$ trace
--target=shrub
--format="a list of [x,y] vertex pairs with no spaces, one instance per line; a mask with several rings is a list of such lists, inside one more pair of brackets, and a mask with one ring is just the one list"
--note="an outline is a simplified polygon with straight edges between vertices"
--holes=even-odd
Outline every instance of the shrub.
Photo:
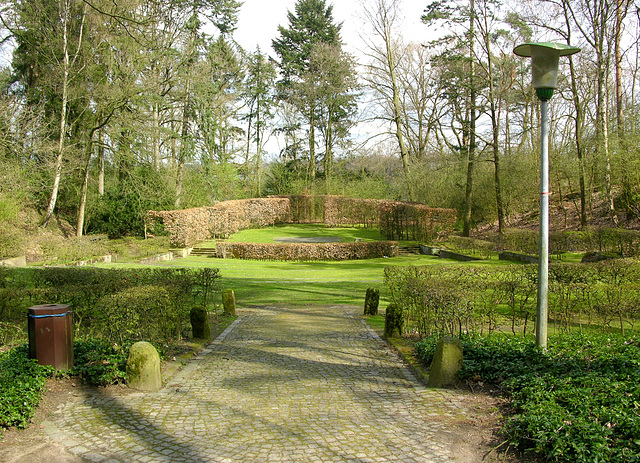
[[467,285],[471,280],[465,278],[465,272],[457,268],[427,266],[421,267],[385,267],[385,283],[390,289],[392,302],[404,310],[405,331],[415,331],[422,337],[436,333],[456,335],[465,330],[471,329],[474,292],[474,285]]
[[126,383],[126,362],[131,341],[126,346],[115,344],[103,339],[88,339],[83,341],[74,341],[74,366],[70,373],[73,375],[77,375],[85,382],[91,385],[98,386],[104,386],[112,384]]
[[0,398],[0,426],[24,428],[33,416],[45,388],[47,378],[51,376],[54,371],[53,367],[39,365],[36,360],[28,358],[28,345],[23,345],[10,351],[0,354]]
[[[513,412],[506,421],[504,431],[510,442],[521,450],[534,453],[543,458],[559,462],[636,462],[640,453],[640,385],[636,382],[640,371],[640,337],[578,334],[550,337],[549,348],[546,353],[535,347],[533,340],[507,336],[463,337],[464,354],[463,367],[458,376],[463,380],[484,381],[499,384],[509,399]],[[435,341],[433,337],[418,343],[415,354],[428,365]]]
[[449,236],[448,242],[452,247],[453,249],[461,252],[479,256],[480,258],[487,259],[491,256],[491,252],[495,250],[495,243],[488,241],[459,236]]
[[153,285],[144,285],[124,289],[116,293],[103,297],[96,306],[92,329],[98,335],[112,342],[124,343],[125,340],[142,340],[164,342],[174,338],[179,338],[189,319],[189,310],[183,293],[176,288]]
[[210,304],[219,276],[218,269],[184,269],[162,268],[128,269],[103,269],[80,267],[53,268],[6,270],[11,277],[0,281],[0,305],[0,321],[14,324],[23,323],[26,311],[30,306],[46,303],[62,303],[71,305],[76,336],[91,333],[122,343],[130,335],[137,340],[143,334],[159,341],[180,336],[183,329],[188,326],[190,306]]
[[253,243],[217,243],[216,248],[216,256],[223,258],[231,257],[245,259],[287,261],[291,260],[300,261],[312,261],[366,259],[397,256],[398,252],[398,243],[393,241],[384,241],[380,242],[330,243],[309,244],[305,243],[281,243],[275,244]]

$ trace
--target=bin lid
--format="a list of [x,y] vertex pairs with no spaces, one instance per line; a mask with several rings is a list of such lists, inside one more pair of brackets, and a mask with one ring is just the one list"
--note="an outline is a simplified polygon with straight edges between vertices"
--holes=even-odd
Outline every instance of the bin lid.
[[69,308],[69,304],[45,304],[43,305],[33,306],[28,309],[29,316],[54,315],[62,315],[67,313]]

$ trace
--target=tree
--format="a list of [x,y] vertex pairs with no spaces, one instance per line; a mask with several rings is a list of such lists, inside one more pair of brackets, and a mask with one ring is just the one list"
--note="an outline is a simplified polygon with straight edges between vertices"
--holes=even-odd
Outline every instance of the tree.
[[596,83],[597,87],[596,116],[596,150],[603,159],[605,167],[605,190],[609,215],[612,221],[617,224],[618,220],[615,210],[612,187],[610,147],[608,120],[608,93],[607,88],[608,70],[611,58],[610,37],[610,31],[616,29],[611,23],[615,20],[617,8],[613,8],[610,2],[606,0],[581,0],[576,2],[564,0],[563,5],[567,10],[576,26],[580,31],[583,37],[592,48],[596,57]]
[[309,133],[309,145],[307,179],[314,180],[316,175],[316,136],[315,132],[319,119],[320,104],[318,86],[318,76],[310,72],[312,51],[317,44],[325,44],[340,47],[340,34],[341,24],[335,24],[333,19],[332,6],[327,6],[325,0],[298,0],[295,6],[295,13],[288,12],[289,27],[278,26],[280,37],[273,40],[272,45],[281,60],[279,64],[282,74],[282,78],[278,84],[280,99],[290,102],[294,105],[306,121]]
[[[457,121],[458,127],[451,126],[458,140],[452,147],[461,151],[465,156],[466,176],[462,215],[463,223],[463,236],[469,236],[471,228],[474,172],[477,160],[476,124],[478,116],[478,86],[476,72],[476,15],[475,0],[469,0],[468,5],[465,1],[452,3],[436,2],[428,5],[422,18],[423,22],[432,26],[441,23],[447,24],[451,33],[431,45],[441,46],[445,43],[447,48],[437,59],[442,63],[446,62],[455,65],[457,75],[454,83],[445,84],[450,102],[453,106],[453,116]],[[453,86],[459,86],[464,93],[463,100],[464,107],[459,106],[460,89]]]
[[306,76],[305,81],[310,82],[317,81],[317,98],[319,102],[319,125],[324,141],[324,169],[326,194],[330,193],[335,148],[338,143],[345,140],[357,108],[356,104],[358,85],[356,77],[354,60],[335,45],[318,44],[313,47],[310,62],[310,75]]
[[251,169],[251,150],[252,142],[255,143],[255,151],[253,159],[254,195],[259,196],[261,192],[261,169],[263,148],[265,141],[265,133],[269,123],[273,119],[274,113],[275,100],[273,91],[276,77],[276,71],[274,63],[266,58],[258,48],[255,52],[250,54],[247,58],[247,71],[244,86],[243,97],[246,103],[247,111],[245,118],[247,122],[247,141],[245,163],[245,169],[248,175]]
[[372,36],[376,39],[366,40],[368,50],[366,54],[369,59],[366,78],[369,85],[381,101],[386,110],[386,119],[392,123],[394,135],[398,145],[404,173],[407,175],[409,171],[409,156],[405,142],[403,112],[401,101],[401,90],[398,73],[398,67],[403,47],[399,39],[400,35],[397,29],[399,25],[399,12],[400,0],[376,0],[375,4],[370,7],[362,5],[365,18],[373,30]]
[[[57,201],[62,174],[62,169],[69,129],[69,95],[72,82],[82,70],[81,64],[87,12],[87,4],[73,0],[59,0],[55,3],[47,0],[37,1],[17,0],[12,7],[16,17],[4,23],[9,25],[18,45],[14,58],[14,65],[17,72],[16,78],[21,82],[29,100],[34,101],[41,95],[49,98],[48,104],[51,111],[56,111],[58,123],[57,142],[53,172],[53,183],[50,189],[48,204],[42,222],[43,227],[47,225],[53,214]],[[55,100],[52,94],[58,88],[62,89]]]

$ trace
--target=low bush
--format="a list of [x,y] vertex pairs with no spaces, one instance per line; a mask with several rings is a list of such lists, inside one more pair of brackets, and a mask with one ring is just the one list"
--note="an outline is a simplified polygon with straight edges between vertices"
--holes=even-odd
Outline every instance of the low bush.
[[[448,266],[390,266],[385,268],[385,283],[389,289],[391,301],[403,307],[407,330],[423,337],[433,334],[492,333],[498,325],[509,326],[513,334],[520,333],[526,336],[533,327],[536,313],[537,269],[536,265],[511,265],[495,268]],[[607,331],[618,330],[623,333],[636,326],[640,310],[637,301],[640,296],[640,263],[633,259],[618,259],[590,264],[558,263],[549,266],[549,314],[555,328],[562,332],[569,332],[575,327],[600,327]]]
[[127,341],[124,345],[110,342],[104,339],[99,339],[94,338],[81,341],[74,341],[74,366],[70,373],[79,376],[81,380],[87,384],[95,386],[103,386],[126,383],[126,364],[128,356],[128,352],[133,342]]
[[34,360],[28,358],[28,345],[22,346],[0,354],[0,398],[0,427],[13,427],[24,428],[33,416],[44,391],[47,378],[53,374],[53,367],[40,365]]
[[167,342],[172,339],[180,338],[182,332],[189,324],[189,309],[188,300],[185,293],[172,286],[144,285],[124,289],[118,292],[103,297],[95,307],[92,322],[92,333],[111,342],[123,343],[132,340],[136,341],[143,340],[154,342]]
[[26,329],[25,316],[28,307],[41,304],[69,304],[73,315],[76,336],[91,335],[103,337],[111,342],[123,343],[127,339],[135,340],[144,338],[149,341],[164,342],[172,338],[179,338],[189,323],[189,310],[195,305],[206,307],[212,304],[219,272],[215,269],[146,268],[142,269],[104,269],[80,267],[47,268],[6,270],[4,280],[0,274],[0,322],[16,325],[21,323]]
[[[463,367],[459,374],[460,380],[489,382],[498,384],[510,400],[511,410],[503,430],[510,443],[525,452],[533,453],[546,460],[560,462],[640,462],[640,388],[637,379],[640,374],[640,337],[578,334],[550,337],[549,348],[546,353],[535,347],[533,340],[510,336],[463,337],[464,353]],[[416,354],[428,365],[433,354],[436,338],[422,340],[416,347]]]
[[496,245],[492,242],[478,239],[460,236],[450,236],[447,240],[448,244],[452,247],[453,250],[462,253],[470,254],[485,259],[490,258],[491,254],[495,249]]

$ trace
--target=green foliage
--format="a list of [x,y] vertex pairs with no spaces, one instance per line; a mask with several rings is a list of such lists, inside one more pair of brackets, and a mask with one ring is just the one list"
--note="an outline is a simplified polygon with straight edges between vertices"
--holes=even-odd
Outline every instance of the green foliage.
[[128,340],[146,339],[152,341],[163,342],[181,336],[183,330],[187,328],[189,310],[194,305],[202,306],[211,299],[219,274],[217,269],[152,268],[132,269],[105,269],[81,267],[58,268],[49,267],[36,269],[6,270],[12,279],[5,279],[4,288],[0,287],[0,321],[15,323],[22,321],[27,308],[34,305],[48,303],[63,303],[71,305],[76,335],[91,334],[121,344]]
[[91,338],[83,341],[74,340],[74,366],[70,373],[73,375],[77,375],[88,384],[96,386],[104,386],[112,384],[119,384],[126,382],[126,364],[128,353],[128,349],[133,342],[129,342],[124,345],[116,344],[104,339]]
[[478,256],[481,258],[486,259],[490,258],[491,254],[495,249],[495,243],[488,241],[472,238],[453,235],[455,236],[449,236],[447,240],[448,244],[452,247],[452,249],[460,252]]
[[189,309],[187,295],[174,286],[167,287],[156,285],[142,285],[123,289],[115,293],[104,296],[96,305],[91,330],[99,336],[110,341],[116,341],[122,344],[127,340],[140,340],[166,342],[171,339],[179,338],[183,330],[187,325]]
[[22,428],[26,427],[32,417],[45,389],[46,379],[52,375],[53,367],[39,365],[36,360],[28,358],[28,345],[23,345],[12,350],[0,354],[0,398],[0,427],[14,427]]
[[[406,312],[407,330],[416,332],[422,337],[434,334],[459,334],[463,332],[494,332],[498,326],[509,324],[513,334],[520,333],[526,336],[535,319],[537,280],[537,268],[533,265],[511,265],[498,267],[445,267],[439,266],[407,267],[386,267],[385,282],[389,289],[391,300],[402,306]],[[551,265],[549,272],[549,313],[556,330],[563,332],[599,326],[608,331],[618,328],[622,333],[635,327],[640,310],[637,301],[640,296],[640,262],[629,259],[619,259],[592,264],[556,263]]]
[[[458,377],[463,380],[482,381],[500,384],[510,400],[513,413],[507,419],[504,430],[511,443],[523,451],[532,452],[545,459],[560,462],[637,462],[640,455],[640,386],[637,381],[640,370],[640,340],[637,336],[629,338],[609,335],[587,335],[579,333],[550,338],[549,349],[545,352],[535,347],[533,340],[502,336],[478,337],[463,337],[464,353],[463,367]],[[437,339],[429,337],[416,346],[416,355],[428,365]]]
[[466,272],[449,268],[425,266],[426,267],[385,267],[385,284],[389,287],[392,301],[404,310],[405,316],[406,331],[415,331],[422,337],[435,333],[456,335],[464,328],[469,329],[472,304],[475,294],[473,287],[462,283],[471,281],[464,278]]
[[162,210],[171,208],[175,201],[164,177],[149,167],[139,167],[128,172],[125,179],[111,183],[103,196],[98,199],[87,212],[87,220],[86,229],[87,233],[103,233],[108,235],[110,239],[117,239],[127,235],[144,236],[145,215],[148,210]]

